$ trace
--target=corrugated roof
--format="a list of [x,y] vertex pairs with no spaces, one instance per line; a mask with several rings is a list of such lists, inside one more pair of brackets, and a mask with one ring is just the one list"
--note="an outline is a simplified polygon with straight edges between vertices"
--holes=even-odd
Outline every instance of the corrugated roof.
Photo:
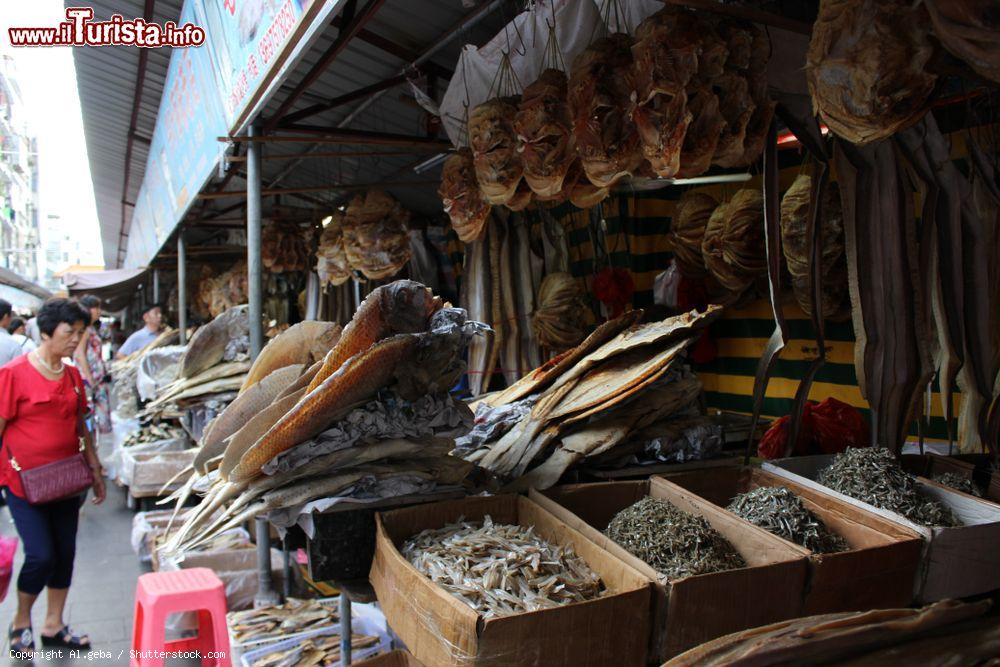
[[[107,265],[117,267],[125,148],[139,49],[105,47],[75,50],[80,94]],[[393,43],[396,50],[418,56],[432,48],[463,19],[494,0],[481,0],[473,4],[460,0],[389,0],[365,28],[369,34]],[[263,173],[264,187],[300,187],[342,183],[369,183],[384,180],[432,180],[438,178],[440,169],[416,176],[412,170],[414,162],[428,159],[432,154],[397,157],[303,159],[290,169],[291,160],[264,160]],[[363,88],[400,73],[408,61],[368,42],[380,40],[355,38],[293,107],[292,111]],[[427,113],[414,102],[406,84],[387,91],[346,127],[410,135],[423,135]],[[498,9],[494,7],[473,27],[458,34],[430,60],[440,69],[453,70],[463,43],[486,43],[515,13],[507,0]],[[169,49],[151,49],[137,133],[151,138],[169,58]],[[314,41],[264,108],[263,118],[269,119],[337,37],[337,27],[330,27]],[[416,214],[437,215],[442,211],[433,185],[387,189]],[[348,195],[334,190],[302,196],[284,195],[281,203],[322,209]],[[303,124],[333,127],[366,103],[363,99],[306,119]],[[141,184],[148,146],[134,141],[128,201],[133,201]],[[137,0],[95,3],[96,18],[116,12],[126,16],[141,16],[144,4]],[[241,202],[237,197],[194,205],[188,218],[198,218]],[[178,20],[181,1],[156,0],[156,21]],[[312,146],[308,144],[267,144],[264,155],[304,153]],[[245,190],[246,183],[239,177],[230,180],[226,190]],[[438,77],[435,98],[442,96],[448,81]],[[204,191],[216,191],[220,179],[213,178]],[[316,150],[327,152],[338,150],[338,146],[321,145]],[[356,151],[365,147],[353,145],[342,149]],[[125,230],[132,209],[126,208]],[[265,200],[265,213],[275,200]],[[243,171],[244,163],[234,163],[234,168]],[[237,212],[225,214],[226,219],[241,215]]]

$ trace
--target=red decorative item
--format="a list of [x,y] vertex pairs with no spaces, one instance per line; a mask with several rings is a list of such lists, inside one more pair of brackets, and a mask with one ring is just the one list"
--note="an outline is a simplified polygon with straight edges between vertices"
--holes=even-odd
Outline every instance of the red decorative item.
[[[791,455],[832,454],[843,452],[847,447],[863,447],[869,444],[869,428],[861,414],[857,409],[834,398],[827,398],[822,403],[809,402],[805,405],[798,439]],[[787,415],[775,421],[758,444],[758,456],[767,459],[781,458],[785,456],[790,419]]]
[[615,267],[609,267],[600,271],[595,277],[593,287],[595,296],[611,310],[610,317],[614,318],[619,316],[625,311],[625,307],[631,304],[635,290],[634,282],[630,272],[626,269]]

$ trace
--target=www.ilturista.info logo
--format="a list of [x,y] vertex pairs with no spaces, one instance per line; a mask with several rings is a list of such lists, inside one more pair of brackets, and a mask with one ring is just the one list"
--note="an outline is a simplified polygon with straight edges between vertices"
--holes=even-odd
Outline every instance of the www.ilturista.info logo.
[[67,20],[54,27],[12,27],[8,29],[11,46],[18,47],[84,46],[102,46],[121,45],[147,48],[200,46],[205,40],[205,29],[190,23],[179,25],[172,21],[161,24],[149,22],[141,18],[127,19],[120,15],[114,15],[107,21],[93,21],[94,9],[87,7],[68,7],[65,12]]

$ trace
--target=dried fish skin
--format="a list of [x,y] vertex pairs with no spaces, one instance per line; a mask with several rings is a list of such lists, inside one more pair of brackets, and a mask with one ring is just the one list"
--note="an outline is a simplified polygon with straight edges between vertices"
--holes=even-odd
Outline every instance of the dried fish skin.
[[553,544],[537,536],[531,526],[496,524],[487,514],[482,523],[459,521],[439,529],[427,529],[408,539],[402,546],[401,554],[420,572],[488,619],[595,599],[605,590],[601,578],[571,548]]
[[241,392],[263,379],[274,371],[291,365],[302,364],[308,366],[321,359],[338,342],[341,332],[340,326],[334,323],[308,320],[294,325],[279,334],[266,345],[252,365],[242,388]]
[[848,550],[849,546],[843,538],[829,530],[818,517],[807,509],[801,498],[785,487],[760,487],[736,496],[726,509],[736,515],[780,537],[798,544],[816,553],[834,553]]
[[615,514],[604,533],[632,554],[646,562],[669,580],[745,567],[745,561],[732,545],[703,518],[683,511],[663,499],[647,497]]
[[835,134],[853,143],[862,145],[888,137],[918,121],[928,109],[926,103],[937,78],[926,69],[933,52],[924,9],[904,0],[822,0],[807,54],[806,77],[814,109]]
[[921,525],[952,527],[962,525],[949,509],[934,500],[921,495],[917,490],[914,477],[904,471],[892,454],[886,449],[878,447],[848,448],[845,452],[837,454],[832,464],[821,471],[817,480],[821,484],[843,494],[870,504],[879,508],[898,513]]

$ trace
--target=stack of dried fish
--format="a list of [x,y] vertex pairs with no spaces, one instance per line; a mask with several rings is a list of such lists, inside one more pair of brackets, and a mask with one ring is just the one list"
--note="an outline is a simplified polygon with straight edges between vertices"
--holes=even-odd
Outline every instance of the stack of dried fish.
[[149,423],[151,424],[141,425],[139,429],[126,436],[121,445],[126,448],[160,441],[181,439],[185,438],[185,434],[183,430],[178,427],[163,423]]
[[555,351],[561,351],[577,345],[586,336],[586,307],[577,281],[570,274],[563,272],[548,274],[543,280],[538,295],[538,304],[532,319],[532,327],[539,342],[543,346]]
[[[822,281],[822,317],[830,319],[842,319],[850,314],[847,279],[847,264],[844,233],[839,189],[835,183],[829,183],[825,189],[820,202],[819,232],[822,245],[821,267]],[[812,179],[808,174],[800,174],[782,198],[780,215],[782,249],[792,281],[792,287],[796,300],[807,315],[811,314],[810,275],[809,271],[811,264],[806,236],[807,223],[810,210],[811,185]]]
[[[331,346],[321,360],[306,368],[307,356],[295,357],[296,349],[269,356],[268,368],[289,360],[290,364],[272,371],[250,387],[211,426],[197,470],[177,499],[181,502],[200,479],[209,479],[207,495],[167,546],[173,551],[184,550],[254,516],[270,513],[272,519],[289,526],[320,505],[327,507],[347,495],[368,500],[433,491],[439,485],[455,489],[472,466],[446,456],[456,434],[466,432],[472,416],[447,393],[465,370],[463,358],[468,339],[483,326],[467,320],[463,310],[445,307],[424,285],[410,281],[399,281],[374,289],[338,338],[329,330]],[[269,346],[283,346],[282,337],[294,335],[295,326],[273,340]],[[262,407],[246,421],[237,418],[253,405]],[[225,508],[219,520],[209,520],[217,508]]]
[[343,244],[351,268],[361,272],[369,279],[377,280],[394,276],[410,260],[411,248],[409,236],[409,213],[387,193],[375,189],[355,197],[348,206],[343,226]]
[[[702,385],[681,367],[682,352],[698,335],[699,330],[717,317],[722,308],[713,307],[704,314],[693,313],[637,325],[641,312],[632,312],[602,325],[576,347],[552,359],[500,393],[482,400],[477,407],[477,427],[467,436],[458,440],[455,453],[510,480],[510,489],[546,488],[556,483],[567,469],[588,457],[597,456],[625,442],[632,433],[669,416],[685,411],[696,400]],[[524,416],[514,421],[509,418],[512,413]]]
[[800,498],[784,486],[760,487],[736,496],[727,508],[732,513],[783,538],[801,545],[815,553],[830,553],[848,550],[848,545],[842,537],[829,530],[818,517],[808,510]]
[[[304,639],[294,647],[277,649],[272,653],[266,654],[252,663],[252,667],[300,667],[322,665],[341,665],[341,637],[337,634],[328,634]],[[352,651],[356,652],[376,646],[379,641],[379,637],[353,634],[351,638]]]
[[917,490],[915,478],[903,470],[891,453],[883,448],[874,447],[870,448],[850,448],[835,457],[834,462],[820,472],[818,479],[820,483],[838,492],[880,508],[900,514],[916,523],[929,526],[957,526],[961,524],[949,509],[933,499],[923,495]]
[[305,271],[309,267],[313,234],[312,226],[304,228],[300,224],[278,221],[269,221],[263,227],[261,234],[261,261],[268,270],[275,273],[294,272]]
[[[630,466],[669,463],[680,463],[709,459],[720,455],[724,441],[722,424],[714,417],[700,414],[697,404],[692,402],[688,407],[655,422],[633,433],[621,444],[603,453],[587,458],[587,467],[599,470],[612,470]],[[650,395],[650,401],[657,398],[658,392]],[[701,386],[692,382],[688,386],[695,387]]]
[[277,637],[335,625],[339,619],[338,607],[336,603],[325,603],[315,600],[288,598],[284,604],[267,606],[248,610],[228,612],[227,621],[233,640],[238,643],[244,643],[266,638]]
[[701,279],[707,275],[707,270],[702,252],[702,246],[708,222],[718,205],[717,200],[707,193],[691,190],[683,195],[676,206],[670,232],[672,247],[678,270],[686,277],[693,279]]
[[935,85],[936,76],[928,72],[927,66],[934,52],[923,8],[905,0],[823,0],[813,30],[806,62],[807,81],[815,110],[834,133],[857,145],[881,140],[917,122],[928,108],[926,102]]
[[496,524],[488,514],[482,523],[462,521],[436,529],[424,530],[406,541],[401,550],[402,555],[410,561],[416,569],[450,593],[487,618],[497,617],[549,608],[598,598],[604,587],[599,576],[571,548],[552,544],[536,535],[532,526]]
[[766,273],[766,255],[764,246],[763,199],[761,190],[745,188],[737,192],[732,199],[719,205],[710,217],[705,230],[702,245],[702,252],[705,265],[715,280],[729,292],[728,301],[735,300],[753,284],[755,280]]
[[491,208],[481,192],[477,181],[473,156],[469,148],[461,148],[446,160],[442,169],[442,182],[438,192],[442,199],[444,210],[448,215],[452,225],[461,241],[467,243],[478,240],[482,237]]
[[947,472],[934,477],[933,481],[949,487],[958,491],[978,497],[982,497],[982,492],[975,484],[972,479],[953,472]]
[[331,214],[331,219],[321,232],[317,254],[317,262],[316,269],[322,285],[338,286],[343,284],[352,276],[343,241],[343,230],[344,214],[338,210]]
[[702,517],[682,511],[666,500],[647,497],[620,511],[613,517],[605,531],[606,535],[634,555],[647,563],[669,580],[745,567],[745,561],[729,542]]

